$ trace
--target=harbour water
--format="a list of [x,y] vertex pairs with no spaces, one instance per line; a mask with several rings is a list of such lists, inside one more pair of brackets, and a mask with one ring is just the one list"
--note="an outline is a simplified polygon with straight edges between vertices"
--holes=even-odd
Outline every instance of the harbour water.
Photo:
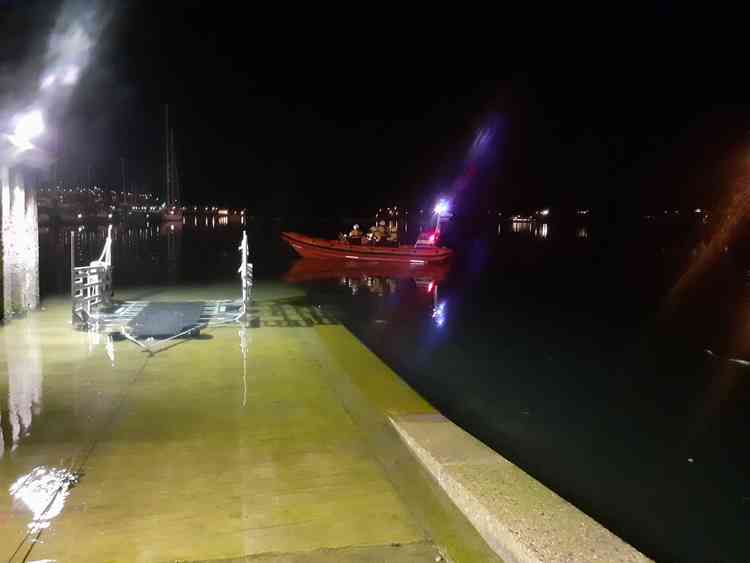
[[747,321],[750,292],[746,264],[727,254],[682,293],[677,290],[702,256],[705,229],[700,225],[663,227],[636,222],[615,232],[597,224],[500,223],[454,237],[459,257],[433,288],[414,279],[397,282],[396,287],[371,279],[363,290],[346,279],[311,282],[310,298],[336,308],[344,323],[361,339],[444,414],[657,561],[746,561],[743,535],[750,522],[750,456],[748,452],[750,373]]
[[[46,309],[3,328],[5,376],[0,382],[4,458],[0,463],[0,486],[18,491],[36,466],[68,472],[48,473],[74,508],[46,533],[34,557],[59,557],[86,543],[114,557],[123,538],[139,537],[140,560],[191,555],[169,543],[192,535],[192,553],[221,558],[277,550],[290,530],[273,524],[298,525],[293,550],[320,547],[312,537],[330,538],[322,546],[399,542],[417,545],[426,540],[417,513],[433,500],[407,498],[388,472],[384,477],[357,444],[366,428],[339,435],[340,419],[319,418],[310,410],[325,386],[326,354],[315,352],[330,327],[342,326],[374,352],[438,410],[651,557],[661,561],[746,561],[743,533],[750,524],[749,454],[747,450],[750,346],[746,344],[750,287],[743,263],[727,257],[682,295],[674,293],[702,253],[697,228],[621,226],[616,233],[598,224],[486,223],[452,236],[458,254],[452,264],[421,269],[355,265],[327,265],[294,259],[277,239],[282,228],[302,226],[271,220],[247,224],[262,306],[257,327],[290,329],[255,337],[256,364],[247,372],[238,329],[224,329],[175,348],[176,354],[157,356],[144,369],[142,352],[126,342],[113,342],[70,331],[64,297],[69,281],[65,230],[42,233],[42,289]],[[113,249],[117,298],[180,299],[237,298],[238,226],[205,224],[119,228]],[[331,471],[349,483],[321,483],[359,499],[346,510],[356,516],[338,536],[314,513],[297,514],[292,501],[295,479],[319,473],[321,466],[296,465],[284,479],[292,489],[262,492],[266,471],[277,471],[294,454],[319,463],[321,456],[303,457],[308,443],[329,453],[345,451],[350,463],[337,473],[335,454],[327,458]],[[12,492],[0,504],[1,537],[25,539],[21,530],[47,528]],[[94,259],[104,241],[104,231],[81,231],[76,263]],[[281,405],[279,435],[257,431],[259,412]],[[393,524],[360,538],[356,531],[383,517]],[[217,518],[227,541],[208,542]],[[159,540],[152,529],[166,522],[170,531]],[[316,224],[319,234],[334,234],[337,226]],[[293,444],[289,452],[272,446],[283,439]],[[395,449],[385,449],[372,458],[396,457]],[[312,400],[291,407],[296,392]],[[308,388],[297,375],[313,369]],[[262,509],[270,503],[279,509],[271,519]],[[277,387],[273,377],[300,388]],[[138,559],[131,551],[122,560]]]

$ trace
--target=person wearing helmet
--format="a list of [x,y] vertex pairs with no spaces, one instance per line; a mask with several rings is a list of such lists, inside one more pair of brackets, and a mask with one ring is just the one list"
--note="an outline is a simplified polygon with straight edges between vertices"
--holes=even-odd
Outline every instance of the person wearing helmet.
[[350,244],[361,244],[362,238],[362,232],[361,232],[358,224],[355,224],[350,232],[348,237]]
[[377,224],[374,236],[376,242],[382,244],[386,241],[386,237],[387,235],[385,225],[385,221],[382,220]]
[[398,242],[398,229],[395,224],[390,226],[388,230],[387,241],[388,246],[398,247],[399,243]]

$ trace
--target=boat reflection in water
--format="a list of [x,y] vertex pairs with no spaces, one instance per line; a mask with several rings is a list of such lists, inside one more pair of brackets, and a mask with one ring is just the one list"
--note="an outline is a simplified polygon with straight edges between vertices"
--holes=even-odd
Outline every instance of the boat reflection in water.
[[339,279],[345,284],[345,280],[367,280],[373,278],[388,280],[392,283],[402,280],[413,280],[419,285],[429,284],[429,280],[436,284],[442,282],[445,278],[450,268],[448,263],[408,264],[391,262],[359,262],[304,258],[295,261],[285,275],[284,280],[290,283],[300,283],[335,279]]
[[301,283],[337,281],[340,287],[345,287],[350,291],[352,296],[367,295],[382,298],[396,294],[400,290],[415,290],[418,309],[427,308],[437,326],[442,326],[445,320],[445,304],[438,301],[438,285],[445,280],[450,270],[450,263],[407,264],[391,262],[360,262],[303,258],[295,262],[284,276],[284,280],[290,283]]

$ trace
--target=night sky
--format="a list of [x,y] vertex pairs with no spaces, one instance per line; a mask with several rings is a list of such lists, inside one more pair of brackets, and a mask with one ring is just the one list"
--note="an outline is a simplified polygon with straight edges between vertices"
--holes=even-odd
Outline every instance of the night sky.
[[[747,88],[722,71],[675,59],[673,52],[621,57],[562,57],[520,71],[504,56],[484,72],[499,78],[479,81],[471,66],[427,59],[422,65],[386,46],[352,44],[349,35],[333,53],[316,49],[316,34],[301,36],[283,26],[269,35],[263,22],[232,11],[219,2],[118,2],[64,113],[50,127],[57,131],[68,181],[83,181],[90,165],[95,182],[114,187],[120,185],[120,158],[126,158],[128,183],[144,190],[161,192],[163,104],[170,103],[176,118],[176,142],[185,202],[245,205],[261,215],[360,213],[388,204],[429,205],[438,193],[447,193],[466,165],[466,154],[478,129],[493,115],[501,124],[490,159],[466,193],[467,210],[534,208],[543,205],[566,207],[619,206],[625,208],[710,205],[722,189],[715,173],[725,159],[749,141],[750,108]],[[3,0],[1,7],[0,87],[22,97],[23,82],[42,52],[60,2]]]

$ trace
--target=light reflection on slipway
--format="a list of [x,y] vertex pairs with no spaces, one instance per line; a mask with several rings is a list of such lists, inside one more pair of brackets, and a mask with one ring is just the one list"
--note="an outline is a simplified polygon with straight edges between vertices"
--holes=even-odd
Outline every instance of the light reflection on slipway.
[[27,526],[32,534],[47,528],[53,519],[57,517],[63,510],[70,489],[76,485],[79,479],[77,474],[65,468],[59,468],[40,466],[33,469],[30,473],[20,477],[9,487],[9,492],[15,501],[25,506],[32,514],[32,519]]

